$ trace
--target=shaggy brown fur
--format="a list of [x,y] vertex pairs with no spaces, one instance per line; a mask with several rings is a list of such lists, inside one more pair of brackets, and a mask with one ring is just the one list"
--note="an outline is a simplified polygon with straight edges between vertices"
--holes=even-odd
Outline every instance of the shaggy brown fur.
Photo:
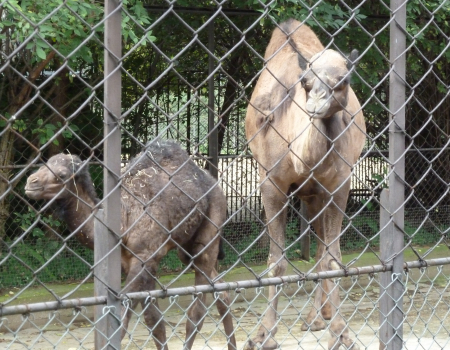
[[[160,260],[172,249],[177,249],[181,260],[195,269],[195,284],[208,284],[218,276],[215,267],[219,250],[220,230],[226,218],[226,199],[216,180],[197,166],[180,146],[174,142],[159,142],[152,143],[129,164],[122,172],[122,267],[127,275],[124,292],[155,290],[155,278]],[[52,200],[60,215],[78,240],[92,249],[94,244],[93,214],[97,208],[98,200],[87,167],[77,156],[59,154],[50,158],[48,162],[28,178],[25,190],[29,198]],[[206,310],[204,306],[206,295],[201,295],[188,311],[189,320],[186,325],[186,336],[185,349],[191,349],[197,331],[201,330]],[[164,322],[160,322],[161,316],[156,303],[145,309],[144,315],[146,323],[153,335],[157,349],[167,349],[165,327]],[[223,320],[226,335],[229,337],[228,349],[236,349],[232,318],[228,310],[229,304],[228,294],[224,292],[224,297],[216,302],[218,310]],[[125,334],[131,314],[131,310],[124,316],[122,338]],[[132,308],[136,307],[137,302],[133,301]]]
[[[249,104],[246,119],[246,135],[253,154],[259,165],[261,191],[270,235],[270,254],[268,260],[269,276],[280,276],[284,274],[287,264],[284,253],[285,243],[286,211],[288,194],[292,192],[304,201],[310,219],[318,237],[317,264],[317,271],[342,268],[339,237],[350,186],[351,170],[359,156],[365,141],[365,125],[359,102],[349,84],[349,71],[352,67],[351,61],[356,60],[357,52],[353,52],[348,60],[335,51],[325,49],[309,27],[291,19],[275,30],[265,53],[266,66],[257,83]],[[341,344],[354,350],[360,348],[350,337],[345,321],[338,312],[340,301],[338,289],[331,280],[323,280],[316,293],[314,304],[303,325],[302,330],[320,330],[326,327],[324,319],[331,319],[329,349],[337,350]],[[277,345],[273,337],[276,332],[277,300],[275,287],[269,287],[270,307],[255,338],[246,345],[249,350],[261,345],[265,349],[274,349]]]

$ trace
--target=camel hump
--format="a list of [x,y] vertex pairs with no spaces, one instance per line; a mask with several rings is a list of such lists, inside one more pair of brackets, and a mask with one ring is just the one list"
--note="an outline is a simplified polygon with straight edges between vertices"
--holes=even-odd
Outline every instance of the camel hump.
[[[290,19],[284,22],[283,22],[275,29],[273,33],[265,54],[265,59],[272,57],[283,45],[284,47],[282,51],[296,52],[301,54],[304,58],[308,60],[315,54],[325,49],[316,34],[313,32],[309,26],[294,19]],[[287,41],[291,45],[285,45]]]
[[166,166],[177,167],[189,162],[190,159],[188,153],[176,142],[172,140],[153,140],[147,144],[142,152],[137,155],[130,161],[125,170],[126,173],[130,175],[135,175],[139,170],[143,170],[152,167],[161,168],[165,168]]

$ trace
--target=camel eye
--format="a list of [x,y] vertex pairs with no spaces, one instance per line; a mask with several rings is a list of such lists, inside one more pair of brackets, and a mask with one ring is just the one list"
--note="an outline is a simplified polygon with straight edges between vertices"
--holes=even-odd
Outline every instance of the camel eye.
[[337,80],[335,87],[334,85],[334,90],[338,90],[337,91],[344,89],[349,83],[347,78],[345,77],[338,77]]
[[65,180],[68,178],[68,173],[65,171],[61,171],[58,175],[58,177],[59,179],[64,181]]
[[305,77],[304,76],[301,80],[302,87],[308,92],[311,90],[311,85],[307,78]]

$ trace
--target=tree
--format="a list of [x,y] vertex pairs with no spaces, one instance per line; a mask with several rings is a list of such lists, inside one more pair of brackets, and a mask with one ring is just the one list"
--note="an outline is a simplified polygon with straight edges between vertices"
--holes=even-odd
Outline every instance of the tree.
[[[102,91],[103,59],[102,2],[49,0],[44,2],[9,0],[0,7],[0,179],[0,237],[4,236],[4,223],[9,215],[8,203],[21,197],[14,195],[14,188],[20,177],[12,165],[30,163],[38,155],[46,157],[63,148],[88,156],[93,146],[102,141],[103,95]],[[220,4],[220,14],[214,17],[216,101],[215,108],[220,147],[223,153],[242,152],[245,147],[243,121],[249,97],[264,63],[262,57],[271,33],[276,24],[290,17],[305,21],[317,32],[324,44],[348,54],[354,47],[362,53],[352,85],[363,104],[367,122],[370,148],[387,150],[388,99],[389,45],[389,9],[381,3],[331,0],[317,2],[312,0],[239,0]],[[123,47],[124,51],[122,95],[123,117],[122,128],[123,132],[122,155],[126,158],[140,150],[141,145],[164,131],[167,137],[179,139],[189,149],[207,153],[207,55],[208,32],[205,25],[219,9],[208,1],[178,0],[173,10],[167,11],[167,2],[162,0],[146,1],[144,6],[138,1],[123,1]],[[407,113],[408,135],[415,135],[408,142],[410,148],[438,148],[447,146],[449,131],[448,66],[446,62],[450,57],[448,45],[442,38],[449,35],[448,19],[449,5],[437,0],[424,1],[415,0],[407,2],[409,42],[415,45],[407,54],[409,92],[412,97]],[[447,170],[450,164],[448,153],[443,153],[430,165],[437,151],[429,151],[426,155],[415,153],[413,164],[423,164],[407,170],[408,184],[415,189],[419,202],[428,206],[449,181]],[[417,183],[426,171],[430,173],[421,184]],[[96,155],[101,156],[99,147]]]
[[[12,165],[17,162],[21,164],[32,162],[39,155],[60,152],[63,140],[77,136],[75,141],[82,145],[93,138],[83,138],[83,118],[77,118],[77,125],[73,123],[74,115],[83,111],[88,114],[87,121],[91,123],[93,113],[100,127],[102,118],[102,96],[100,86],[96,91],[92,89],[102,77],[102,60],[103,24],[102,19],[104,11],[102,3],[71,0],[52,0],[40,2],[29,0],[8,0],[0,5],[0,45],[2,54],[0,58],[0,136],[0,238],[5,236],[5,223],[9,216],[9,205],[21,173],[17,177]],[[122,2],[126,8],[122,25],[125,40],[143,44],[153,39],[150,32],[136,35],[136,30],[149,24],[147,13],[139,1],[130,0]],[[98,129],[94,139],[102,136],[102,130]]]

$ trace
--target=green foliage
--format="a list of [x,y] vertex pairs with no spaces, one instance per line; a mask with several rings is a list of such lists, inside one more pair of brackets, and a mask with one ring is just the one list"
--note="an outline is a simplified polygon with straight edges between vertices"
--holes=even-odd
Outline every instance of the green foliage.
[[[298,220],[292,220],[287,222],[286,227],[286,246],[288,247],[286,253],[286,257],[289,259],[299,259],[301,256],[301,245],[299,237],[300,233],[300,224]],[[316,241],[313,238],[310,242],[310,255],[314,257],[317,247]]]
[[[57,122],[56,125],[50,123],[44,124],[43,120],[39,119],[37,122],[37,126],[32,130],[32,134],[36,134],[39,138],[39,143],[42,145],[48,142],[52,138],[53,138],[56,132],[62,130],[61,134],[65,139],[69,139],[73,137],[73,132],[76,132],[80,129],[75,125],[71,125],[70,128],[66,128],[62,129],[62,125],[61,122]],[[59,141],[55,138],[52,142],[56,145],[59,145]]]
[[0,28],[7,26],[11,29],[11,40],[18,42],[27,42],[26,49],[34,51],[36,55],[32,57],[33,61],[45,60],[54,46],[60,53],[74,61],[80,56],[87,62],[92,62],[92,56],[89,47],[85,45],[80,46],[85,39],[94,31],[103,31],[103,26],[95,27],[103,15],[102,9],[99,5],[90,2],[71,0],[66,1],[58,0],[41,1],[37,2],[32,0],[8,0],[8,10],[5,14],[6,22],[1,23]]
[[384,167],[382,174],[374,173],[371,174],[371,179],[373,179],[376,183],[377,184],[373,187],[380,188],[388,188],[387,181],[387,174],[388,172],[387,167]]
[[[247,264],[260,264],[266,261],[269,251],[269,241],[264,241],[264,245],[258,238],[263,229],[262,225],[253,222],[249,233],[237,232],[233,229],[225,227],[224,234],[227,242],[224,245],[225,255],[225,259],[219,262],[220,266],[228,267],[233,266],[237,262],[241,262]],[[380,239],[379,234],[379,217],[370,212],[367,215],[361,214],[352,219],[349,226],[349,221],[344,220],[343,226],[346,228],[341,238],[340,243],[342,252],[350,252],[359,251],[368,246],[374,249],[379,249]],[[417,230],[417,226],[412,223],[406,222],[405,227],[406,236],[405,237],[405,243],[410,237],[414,245],[419,246],[424,246],[436,243],[442,235],[437,231],[423,229]],[[286,257],[290,260],[294,261],[300,259],[300,243],[297,242],[299,234],[299,224],[297,220],[292,220],[287,223],[286,228]],[[184,267],[179,260],[175,251],[171,251],[162,261],[160,268],[160,273],[179,271]],[[311,256],[315,255],[317,248],[317,243],[314,232],[311,232],[310,252]],[[292,242],[296,242],[295,244],[291,246]]]
[[345,229],[340,241],[341,251],[353,251],[360,250],[368,245],[373,248],[377,247],[379,244],[379,218],[378,214],[374,214],[370,210],[367,214],[361,213],[357,216],[351,219],[351,221],[344,220],[343,225]]
[[[372,173],[370,176],[371,180],[372,189],[379,191],[385,188],[388,188],[388,168],[384,167],[382,172],[381,174],[377,173]],[[364,205],[366,209],[367,210],[371,212],[380,210],[379,209],[379,203],[377,202],[375,203],[371,200],[362,199],[361,202]]]
[[405,232],[405,244],[411,243],[414,246],[428,246],[437,243],[442,237],[442,232],[444,232],[445,228],[441,226],[439,229],[435,228],[419,228],[415,225],[409,222],[405,222],[404,230]]
[[238,261],[245,263],[255,263],[255,261],[265,261],[268,253],[268,246],[262,246],[261,242],[258,238],[262,230],[262,226],[256,222],[252,222],[250,232],[236,238],[235,232],[230,232],[226,226],[223,233],[224,237],[228,237],[223,247],[225,252],[225,260],[220,261],[220,265],[227,266],[232,266]]
[[26,213],[14,213],[14,223],[18,225],[22,231],[21,238],[6,239],[0,243],[0,288],[23,285],[29,283],[34,279],[44,282],[51,282],[71,280],[78,280],[88,275],[93,261],[93,251],[82,246],[74,239],[64,243],[59,237],[59,232],[64,231],[64,224],[50,215],[46,216],[38,214],[29,208]]
[[[8,27],[11,34],[10,40],[20,43],[27,42],[26,49],[36,53],[32,57],[33,62],[45,60],[50,52],[57,48],[59,54],[69,58],[70,62],[75,63],[81,58],[85,63],[93,63],[93,57],[91,46],[84,43],[94,33],[102,33],[104,29],[103,17],[104,13],[103,3],[95,2],[71,0],[51,0],[45,1],[23,0],[8,0],[5,5],[7,10],[3,14],[4,18],[0,23],[0,31]],[[146,33],[142,41],[135,33],[137,26],[148,26],[150,23],[147,11],[144,8],[141,1],[127,0],[122,2],[127,9],[127,14],[123,16],[122,27],[125,43],[129,38],[135,43],[141,41],[142,45],[155,40],[150,31]],[[3,34],[3,39],[7,38]]]
[[[316,27],[328,29],[340,29],[349,22],[350,17],[362,21],[367,17],[358,7],[354,10],[342,7],[340,1],[325,1],[289,0],[263,1],[249,1],[256,9],[260,3],[264,5],[260,11],[267,9],[269,13],[269,17],[272,22],[279,23],[290,18],[294,18],[306,23],[312,27]],[[264,25],[270,22],[266,19],[262,19],[260,24]]]
[[[0,247],[0,288],[23,285],[29,283],[35,278],[42,282],[54,282],[63,280],[84,278],[90,271],[90,266],[93,262],[93,251],[81,246],[73,239],[74,244],[68,245],[75,251],[74,255],[63,241],[57,240],[56,236],[52,239],[48,238],[50,232],[60,232],[63,226],[59,220],[54,219],[51,215],[47,216],[39,215],[30,208],[27,213],[15,213],[15,221],[24,232],[23,238],[19,241],[6,240]],[[86,264],[82,259],[88,262]],[[77,253],[81,258],[77,257]]]
[[178,257],[177,252],[176,250],[172,250],[162,259],[159,265],[159,273],[163,274],[166,273],[171,273],[180,271],[184,266]]
[[[52,282],[74,280],[79,280],[86,277],[90,271],[90,265],[93,264],[93,251],[74,243],[73,247],[75,254],[64,248],[62,243],[54,240],[50,240],[43,237],[37,239],[33,242],[29,241],[16,243],[13,247],[11,241],[6,241],[3,245],[0,251],[0,289],[3,288],[13,286],[17,287],[29,283],[35,278],[42,282]],[[88,263],[86,263],[74,254],[78,255]],[[39,273],[35,273],[38,269]]]
[[28,212],[23,214],[19,213],[14,213],[15,217],[14,222],[18,223],[21,229],[25,232],[29,231],[31,228],[31,234],[33,237],[40,238],[44,237],[45,233],[37,224],[38,220],[45,224],[49,227],[55,228],[55,229],[60,227],[62,223],[58,220],[55,220],[52,215],[46,216],[38,216],[35,211],[31,210],[31,208],[28,208]]
[[129,48],[130,48],[137,44],[144,46],[148,43],[156,41],[156,37],[152,35],[152,31],[146,30],[143,34],[137,33],[137,28],[147,28],[150,24],[150,19],[147,10],[143,6],[142,1],[135,1],[125,0],[121,2],[126,9],[127,10],[122,12],[122,32],[125,43],[128,43],[130,40]]

